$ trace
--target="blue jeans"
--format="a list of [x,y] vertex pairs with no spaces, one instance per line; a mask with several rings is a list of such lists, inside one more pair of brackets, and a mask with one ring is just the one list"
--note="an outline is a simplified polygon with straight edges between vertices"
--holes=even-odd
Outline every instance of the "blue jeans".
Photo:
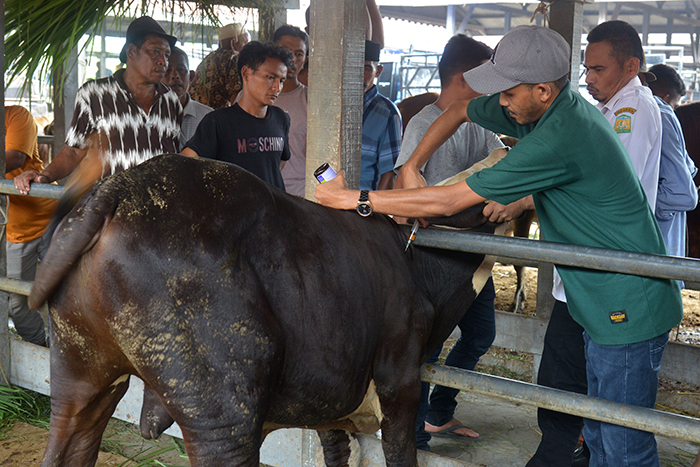
[[[649,340],[627,345],[598,345],[584,332],[584,339],[587,365],[588,395],[627,404],[651,408],[655,405],[658,383],[658,373],[669,333],[668,332]],[[590,467],[659,467],[659,462],[657,448],[654,434],[593,420],[585,419],[583,434],[591,453]]]
[[[458,324],[461,332],[461,336],[446,358],[445,365],[470,370],[474,369],[480,357],[488,351],[495,338],[495,317],[494,312],[495,290],[492,278],[489,277],[482,290],[476,298]],[[425,421],[433,425],[439,426],[449,422],[454,418],[454,412],[457,405],[456,397],[460,390],[436,385],[433,390],[428,402],[429,383],[422,383],[422,392],[416,428],[417,445],[419,449],[426,449],[431,435],[423,429]],[[437,361],[441,352],[441,347],[426,362],[433,363]]]

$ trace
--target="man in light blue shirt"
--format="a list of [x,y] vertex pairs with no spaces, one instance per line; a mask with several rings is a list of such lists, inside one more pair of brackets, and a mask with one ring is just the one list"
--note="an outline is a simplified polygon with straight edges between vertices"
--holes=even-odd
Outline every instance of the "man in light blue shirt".
[[[698,194],[693,179],[698,170],[686,150],[682,129],[671,104],[678,101],[684,93],[684,84],[675,70],[667,65],[660,64],[652,67],[649,72],[655,74],[656,80],[647,84],[652,91],[661,112],[662,130],[661,158],[659,172],[659,180],[655,216],[664,238],[669,255],[683,257],[686,253],[686,212],[695,209],[698,201]],[[673,85],[680,82],[682,88],[678,89]]]

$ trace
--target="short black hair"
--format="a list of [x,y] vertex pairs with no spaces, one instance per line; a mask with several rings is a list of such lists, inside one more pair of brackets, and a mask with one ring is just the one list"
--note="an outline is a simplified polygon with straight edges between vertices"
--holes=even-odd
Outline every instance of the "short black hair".
[[288,24],[280,27],[276,30],[273,36],[273,42],[278,43],[283,36],[290,36],[302,39],[305,45],[307,53],[308,55],[309,47],[309,38],[307,33],[296,26],[288,25]]
[[[569,77],[568,72],[567,74],[553,81],[552,82],[557,90],[560,91],[565,87],[569,80]],[[531,90],[540,83],[522,83],[529,89],[527,90]]]
[[611,47],[613,56],[621,67],[631,58],[635,58],[639,59],[640,65],[644,62],[644,52],[642,46],[641,40],[637,31],[633,26],[626,22],[618,20],[603,22],[592,29],[587,36],[588,43],[592,43],[607,42]]
[[263,43],[258,41],[252,41],[245,45],[239,53],[237,59],[237,69],[240,77],[242,80],[242,68],[245,66],[254,71],[258,69],[268,58],[277,59],[284,63],[287,68],[293,67],[293,55],[287,48],[279,46],[271,42],[267,42]]
[[675,93],[681,97],[686,94],[686,86],[678,72],[673,67],[660,63],[651,67],[648,71],[652,73],[657,77],[656,81],[649,82],[648,85],[656,95],[658,90],[669,95]]
[[438,68],[440,80],[443,87],[448,85],[451,79],[457,74],[461,74],[480,65],[492,56],[493,50],[485,44],[463,34],[457,34],[451,38],[446,45],[439,63]]
[[189,61],[187,53],[182,49],[176,46],[174,46],[171,50],[171,58],[174,56],[178,55],[182,56],[186,65],[189,71]]

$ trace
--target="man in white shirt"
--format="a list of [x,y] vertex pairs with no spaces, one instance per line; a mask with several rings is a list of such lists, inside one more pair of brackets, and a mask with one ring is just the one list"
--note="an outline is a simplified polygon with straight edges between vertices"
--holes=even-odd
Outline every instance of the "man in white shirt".
[[181,49],[177,47],[173,47],[170,57],[167,70],[162,82],[173,90],[177,95],[184,110],[183,119],[181,126],[179,151],[181,151],[189,140],[194,134],[197,127],[203,117],[214,109],[192,99],[188,93],[188,89],[191,81],[194,77],[194,71],[189,70],[189,63],[187,54]]
[[288,68],[286,80],[275,104],[289,114],[291,123],[289,134],[289,143],[291,156],[282,170],[286,192],[301,197],[305,197],[306,151],[308,87],[298,81],[298,75],[307,61],[308,41],[308,35],[298,27],[287,25],[283,25],[274,32],[273,40],[276,44],[291,50],[293,57],[294,67]]
[[599,102],[597,106],[612,125],[627,150],[635,170],[641,181],[651,207],[655,209],[661,146],[661,116],[650,89],[642,85],[637,75],[644,60],[644,54],[637,31],[630,25],[622,21],[610,21],[599,25],[589,33],[585,56],[586,80],[588,92]]

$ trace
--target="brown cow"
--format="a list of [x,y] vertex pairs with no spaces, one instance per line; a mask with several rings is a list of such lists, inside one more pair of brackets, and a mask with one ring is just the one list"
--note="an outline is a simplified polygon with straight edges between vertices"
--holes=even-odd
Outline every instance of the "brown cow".
[[[89,467],[95,464],[103,429],[129,384],[129,374],[139,376],[171,418],[180,425],[192,466],[258,466],[260,445],[268,432],[281,427],[314,427],[319,431],[328,465],[347,465],[351,441],[342,430],[372,432],[381,426],[386,460],[389,466],[416,466],[414,429],[420,394],[419,366],[450,333],[489,275],[490,265],[484,267],[482,255],[414,247],[405,253],[406,235],[388,216],[359,217],[356,213],[330,209],[284,193],[236,166],[214,161],[163,155],[97,183],[58,226],[29,298],[33,307],[49,299],[51,326],[51,429],[42,467]],[[478,206],[465,213],[466,223],[491,232]]]

